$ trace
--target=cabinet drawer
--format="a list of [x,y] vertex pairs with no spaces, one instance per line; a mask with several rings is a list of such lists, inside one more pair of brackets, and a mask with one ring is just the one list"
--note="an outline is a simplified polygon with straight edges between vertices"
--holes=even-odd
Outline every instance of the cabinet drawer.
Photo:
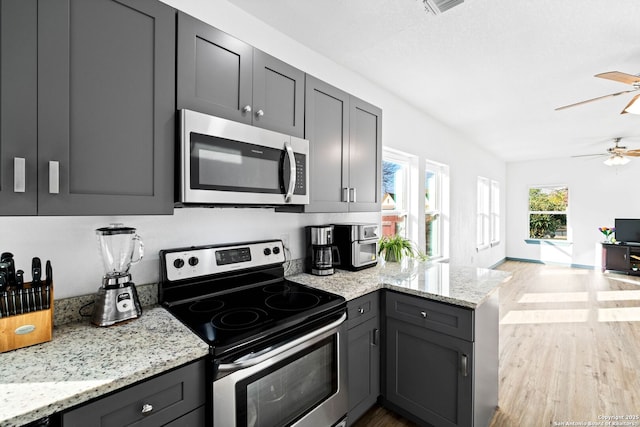
[[473,311],[468,309],[421,298],[387,291],[386,294],[386,315],[390,317],[432,330],[443,333],[469,341],[474,341],[473,324]]
[[348,322],[347,320],[348,330],[374,317],[378,316],[379,312],[379,292],[376,291],[347,302]]
[[[62,425],[66,427],[83,426],[118,427],[133,425],[140,426],[159,426],[164,425],[205,404],[205,363],[201,360],[130,387],[67,412],[62,415]],[[150,411],[145,414],[141,411],[147,404]]]

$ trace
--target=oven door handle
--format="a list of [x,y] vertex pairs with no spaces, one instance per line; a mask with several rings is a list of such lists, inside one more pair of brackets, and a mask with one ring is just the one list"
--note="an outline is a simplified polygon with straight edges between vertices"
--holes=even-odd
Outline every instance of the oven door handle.
[[297,346],[340,326],[347,319],[347,315],[345,312],[339,319],[316,330],[311,333],[297,338],[277,347],[271,347],[267,348],[268,352],[259,352],[248,358],[242,357],[230,363],[220,364],[217,370],[226,372],[239,370],[251,367],[276,356],[288,350]]

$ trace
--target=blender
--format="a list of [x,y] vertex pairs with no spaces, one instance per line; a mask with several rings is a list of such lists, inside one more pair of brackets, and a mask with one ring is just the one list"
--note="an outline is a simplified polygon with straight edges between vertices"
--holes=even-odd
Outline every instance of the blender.
[[[96,233],[105,273],[95,301],[91,322],[98,326],[109,326],[124,321],[139,317],[142,312],[136,289],[129,272],[130,266],[137,263],[143,258],[144,246],[134,227],[126,227],[122,224],[116,223],[106,227],[97,229]],[[133,259],[136,246],[138,247],[137,254],[137,259]]]

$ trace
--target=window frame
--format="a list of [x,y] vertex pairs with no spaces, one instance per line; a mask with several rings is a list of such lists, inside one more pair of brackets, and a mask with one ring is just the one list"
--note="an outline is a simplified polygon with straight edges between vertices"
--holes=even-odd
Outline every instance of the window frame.
[[477,176],[477,194],[476,217],[476,249],[479,251],[490,247],[490,195],[490,179],[482,176]]
[[[382,154],[382,162],[391,162],[402,165],[404,170],[404,179],[405,185],[403,197],[403,206],[399,209],[387,210],[383,209],[381,204],[380,213],[381,226],[384,226],[383,216],[390,216],[394,215],[404,217],[404,224],[403,237],[410,239],[413,237],[413,230],[411,218],[411,214],[413,205],[412,198],[413,181],[412,176],[412,168],[414,164],[414,160],[415,156],[393,149],[383,147]],[[381,194],[381,200],[383,200],[385,193]]]
[[[445,198],[448,196],[444,194],[445,190],[445,180],[448,175],[448,166],[443,164],[426,159],[424,165],[423,173],[425,188],[425,197],[427,189],[427,173],[432,173],[435,178],[435,197],[429,199],[429,209],[425,207],[424,211],[425,227],[426,229],[426,215],[437,215],[436,242],[436,253],[429,255],[429,259],[443,259],[446,257],[445,250],[445,244],[446,238],[445,234],[446,216]],[[425,253],[428,254],[427,247],[428,239],[425,228],[424,236],[425,240],[423,246]]]
[[[569,212],[570,208],[569,203],[569,185],[565,184],[548,184],[544,185],[532,185],[528,187],[527,192],[527,234],[526,241],[537,242],[543,241],[552,242],[571,242],[569,234],[570,227],[569,226]],[[534,214],[565,215],[566,231],[566,236],[564,239],[556,238],[540,238],[531,236],[531,215]],[[530,210],[531,202],[530,194],[532,189],[559,189],[562,188],[566,189],[567,195],[567,203],[565,211],[534,211]]]
[[494,247],[500,244],[501,236],[500,229],[501,225],[500,204],[500,183],[495,180],[490,180],[490,235],[489,242],[491,247]]

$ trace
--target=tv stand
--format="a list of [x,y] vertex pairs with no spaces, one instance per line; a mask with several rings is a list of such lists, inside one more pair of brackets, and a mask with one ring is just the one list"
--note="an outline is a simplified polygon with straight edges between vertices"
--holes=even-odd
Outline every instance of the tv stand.
[[621,243],[617,244],[603,243],[602,246],[602,271],[613,271],[627,274],[640,276],[640,244],[633,242],[628,243]]

